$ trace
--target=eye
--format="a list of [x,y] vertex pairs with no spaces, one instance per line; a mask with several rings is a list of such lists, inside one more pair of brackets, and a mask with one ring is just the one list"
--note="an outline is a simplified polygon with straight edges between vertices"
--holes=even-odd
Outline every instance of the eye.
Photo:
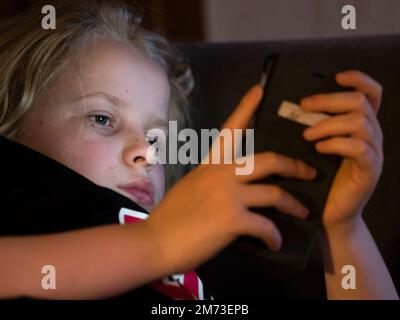
[[96,127],[103,128],[108,128],[112,127],[112,120],[110,116],[99,114],[88,115],[89,123],[92,125]]

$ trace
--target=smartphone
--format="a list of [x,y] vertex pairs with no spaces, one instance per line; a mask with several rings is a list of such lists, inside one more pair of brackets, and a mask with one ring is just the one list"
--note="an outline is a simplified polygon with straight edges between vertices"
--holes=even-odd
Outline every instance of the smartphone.
[[305,112],[299,107],[301,98],[315,94],[348,91],[349,89],[338,86],[335,81],[335,72],[330,72],[313,66],[300,58],[286,54],[276,54],[267,56],[262,74],[261,81],[265,88],[263,97],[253,121],[254,133],[254,153],[269,151],[281,154],[292,158],[301,159],[318,170],[318,174],[314,180],[308,181],[278,176],[272,176],[252,183],[265,183],[277,185],[293,195],[303,203],[310,211],[309,217],[304,221],[279,212],[273,208],[250,208],[251,210],[266,216],[276,224],[282,235],[282,246],[279,252],[269,251],[265,244],[259,240],[248,237],[242,237],[233,243],[234,248],[257,256],[300,269],[305,268],[311,253],[317,230],[333,180],[342,160],[340,156],[319,154],[315,149],[315,142],[308,142],[303,137],[303,132],[306,128],[332,116],[331,114]]

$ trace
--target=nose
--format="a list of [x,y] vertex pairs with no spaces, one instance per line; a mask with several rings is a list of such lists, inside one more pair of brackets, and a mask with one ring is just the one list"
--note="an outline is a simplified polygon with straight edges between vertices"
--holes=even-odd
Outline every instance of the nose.
[[124,149],[122,155],[123,160],[126,165],[132,167],[147,167],[149,164],[146,159],[146,153],[150,145],[145,138],[137,138],[127,144]]

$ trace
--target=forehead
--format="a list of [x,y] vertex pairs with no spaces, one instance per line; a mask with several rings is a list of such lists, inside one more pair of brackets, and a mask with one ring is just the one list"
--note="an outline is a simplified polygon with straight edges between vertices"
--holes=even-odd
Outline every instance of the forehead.
[[90,46],[85,50],[68,67],[62,82],[65,91],[66,81],[71,90],[69,94],[79,96],[89,94],[92,92],[103,92],[116,97],[130,105],[151,110],[158,108],[160,112],[167,112],[170,95],[170,88],[168,79],[164,70],[157,64],[151,61],[138,49],[132,45],[111,40],[102,40]]

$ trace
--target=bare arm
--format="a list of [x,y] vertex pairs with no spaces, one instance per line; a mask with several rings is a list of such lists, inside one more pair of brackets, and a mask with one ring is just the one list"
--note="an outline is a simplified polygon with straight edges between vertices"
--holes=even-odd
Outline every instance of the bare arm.
[[[27,296],[41,298],[75,299],[100,298],[111,296],[134,288],[166,275],[171,272],[162,258],[144,223],[138,223],[133,225],[119,226],[121,225],[104,226],[81,230],[50,235],[15,237],[0,237],[0,298],[13,298],[21,296]],[[44,290],[41,285],[44,276],[41,272],[43,265],[53,265],[56,270],[56,290]]]
[[[398,299],[397,293],[385,264],[373,239],[361,217],[357,222],[350,226],[343,228],[339,228],[328,230],[321,232],[321,242],[323,254],[325,270],[325,276],[328,299]],[[340,272],[345,265],[349,265],[354,266],[356,273],[355,289],[346,289],[342,288],[342,280],[345,275]]]

